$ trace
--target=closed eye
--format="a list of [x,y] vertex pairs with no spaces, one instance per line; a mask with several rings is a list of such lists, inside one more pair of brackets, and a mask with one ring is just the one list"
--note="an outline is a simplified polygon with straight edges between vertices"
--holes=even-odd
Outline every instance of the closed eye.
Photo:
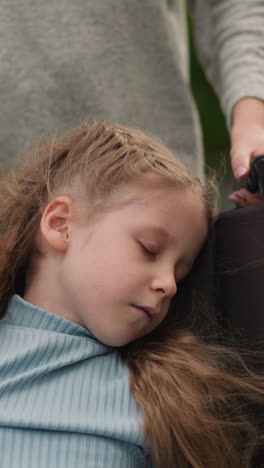
[[154,257],[156,256],[158,252],[154,250],[151,249],[145,245],[139,242],[139,244],[141,247],[144,253],[149,256]]

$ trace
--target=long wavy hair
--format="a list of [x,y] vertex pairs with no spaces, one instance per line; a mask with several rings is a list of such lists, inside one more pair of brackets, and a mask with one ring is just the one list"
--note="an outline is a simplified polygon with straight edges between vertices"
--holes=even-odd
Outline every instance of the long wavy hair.
[[[150,454],[158,468],[172,468],[176,461],[181,468],[236,468],[249,467],[250,461],[260,439],[257,427],[247,410],[247,402],[260,402],[264,395],[263,378],[250,371],[238,353],[218,343],[217,335],[213,343],[208,342],[193,330],[191,324],[179,321],[179,315],[184,316],[190,309],[191,286],[185,281],[179,290],[168,315],[160,327],[149,335],[129,344],[119,351],[129,367],[132,392],[142,411],[146,455]],[[43,211],[48,202],[57,195],[73,195],[77,193],[89,200],[89,204],[99,209],[106,203],[109,194],[119,186],[139,177],[157,174],[162,182],[195,191],[204,203],[209,229],[216,215],[216,193],[213,184],[205,180],[201,181],[187,170],[168,149],[139,131],[116,125],[95,122],[83,126],[61,137],[53,138],[34,147],[30,158],[7,173],[2,174],[0,185],[0,297],[1,315],[4,316],[10,297],[15,293],[24,296],[27,268],[34,249],[34,241]],[[199,316],[199,300],[195,304]]]

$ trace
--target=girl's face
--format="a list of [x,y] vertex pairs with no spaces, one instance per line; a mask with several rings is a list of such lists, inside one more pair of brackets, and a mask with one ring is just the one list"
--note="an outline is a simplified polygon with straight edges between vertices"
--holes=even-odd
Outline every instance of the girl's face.
[[89,329],[101,342],[111,346],[121,346],[150,332],[160,324],[167,314],[170,302],[177,291],[177,285],[190,270],[207,234],[207,225],[204,206],[198,194],[187,188],[162,187],[151,184],[135,183],[116,190],[114,194],[114,200],[128,203],[114,204],[114,208],[100,214],[95,221],[85,224],[76,222],[71,225],[68,249],[64,252],[58,275],[54,279],[55,293],[51,300],[50,311]]

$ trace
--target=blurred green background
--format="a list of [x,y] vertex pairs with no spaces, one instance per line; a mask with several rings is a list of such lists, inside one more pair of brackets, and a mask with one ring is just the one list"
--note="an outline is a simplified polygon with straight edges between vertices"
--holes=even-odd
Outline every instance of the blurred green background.
[[190,57],[191,83],[194,97],[198,106],[203,132],[206,165],[213,169],[219,174],[221,182],[221,210],[225,210],[235,206],[228,200],[227,196],[231,193],[233,184],[233,178],[230,163],[230,142],[224,116],[220,108],[218,100],[214,91],[208,82],[202,69],[197,59],[195,49],[193,38],[191,17],[188,18],[191,50]]

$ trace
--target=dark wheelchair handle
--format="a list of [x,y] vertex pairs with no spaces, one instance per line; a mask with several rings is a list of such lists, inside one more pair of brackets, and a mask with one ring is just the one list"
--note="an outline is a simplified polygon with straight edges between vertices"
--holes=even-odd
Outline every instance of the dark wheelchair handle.
[[250,164],[250,170],[248,178],[246,180],[246,186],[248,190],[252,193],[255,193],[260,192],[263,199],[264,197],[264,155],[260,155],[252,159],[252,160]]

